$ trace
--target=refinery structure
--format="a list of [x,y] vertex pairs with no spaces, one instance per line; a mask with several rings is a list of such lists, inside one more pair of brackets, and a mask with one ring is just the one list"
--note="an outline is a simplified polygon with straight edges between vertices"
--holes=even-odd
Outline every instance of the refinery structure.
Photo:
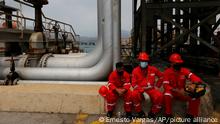
[[[0,111],[4,111],[60,113],[74,113],[82,112],[90,114],[103,114],[105,111],[105,102],[98,94],[98,90],[101,85],[106,84],[110,73],[115,69],[115,64],[120,61],[124,63],[126,70],[131,73],[132,69],[138,64],[136,59],[139,52],[143,51],[148,52],[152,60],[152,64],[159,66],[163,70],[167,64],[168,57],[171,53],[176,52],[180,53],[185,61],[185,65],[204,75],[210,75],[216,79],[212,86],[217,87],[220,80],[220,57],[220,0],[132,0],[132,27],[129,38],[121,38],[121,0],[97,0],[97,24],[98,34],[96,42],[87,43],[80,42],[80,35],[75,32],[74,27],[70,24],[51,18],[50,15],[45,15],[42,9],[45,6],[49,6],[52,1],[44,0],[13,0],[23,6],[28,6],[34,8],[34,18],[26,17],[19,8],[15,8],[7,4],[7,1],[2,0],[0,3],[0,80],[2,93],[11,97],[0,97],[0,101],[7,101],[4,103],[0,103]],[[216,103],[216,107],[220,102],[220,98],[215,97],[218,91],[214,88],[212,96]],[[83,45],[90,44],[93,50],[89,49],[82,51]],[[208,103],[211,111],[203,115],[209,115],[213,110],[212,103]],[[41,100],[41,106],[35,103]],[[5,92],[4,88],[11,91]],[[209,76],[206,80],[210,81]]]

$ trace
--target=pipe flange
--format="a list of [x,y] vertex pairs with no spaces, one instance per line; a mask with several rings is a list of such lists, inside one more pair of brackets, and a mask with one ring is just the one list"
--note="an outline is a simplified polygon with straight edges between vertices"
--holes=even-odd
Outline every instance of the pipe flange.
[[52,53],[48,53],[48,54],[43,55],[40,60],[39,63],[39,67],[46,67],[47,65],[47,61],[49,57],[53,57],[53,54]]
[[21,67],[27,67],[28,65],[28,61],[29,55],[28,54],[26,55],[22,55],[19,60],[18,63],[18,65],[16,66]]

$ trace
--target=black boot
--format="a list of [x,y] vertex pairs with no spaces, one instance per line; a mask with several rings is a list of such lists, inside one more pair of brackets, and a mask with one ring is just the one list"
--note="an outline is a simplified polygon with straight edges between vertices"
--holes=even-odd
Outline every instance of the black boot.
[[112,118],[113,115],[113,111],[108,111],[107,113],[107,117]]
[[172,114],[165,114],[164,118],[165,116],[166,119],[162,122],[165,124],[170,124],[171,122],[170,123],[171,118],[173,118]]
[[131,121],[132,119],[132,113],[130,112],[126,112],[126,118],[130,119]]
[[137,117],[140,118],[146,118],[146,114],[142,111],[138,113]]
[[155,119],[156,118],[156,114],[155,114],[151,112],[148,113],[148,118]]

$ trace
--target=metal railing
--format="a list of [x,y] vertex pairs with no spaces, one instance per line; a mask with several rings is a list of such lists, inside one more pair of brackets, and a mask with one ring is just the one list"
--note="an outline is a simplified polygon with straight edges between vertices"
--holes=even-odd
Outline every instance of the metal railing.
[[[63,35],[65,35],[67,36],[67,40],[72,41],[73,44],[75,44],[77,40],[78,38],[79,40],[79,35],[76,34],[72,26],[72,25],[50,18],[46,17],[42,12],[43,17],[42,15],[44,21],[43,22],[43,28],[45,33],[49,33],[49,35],[45,37],[49,40],[51,40],[51,34],[55,34],[54,26],[58,28],[59,40],[62,39],[63,39]],[[23,15],[20,11],[20,16],[18,12],[17,11],[17,15],[9,14],[6,15],[8,15],[12,16],[13,19],[12,20],[8,20],[5,18],[1,16],[5,15],[7,14],[5,12],[0,11],[0,20],[7,21],[9,21],[16,22],[17,28],[15,28],[21,30],[22,35],[24,30],[34,30],[32,29],[34,28],[30,29],[30,27],[33,27],[34,27],[35,21],[36,23],[35,19],[34,19],[27,17],[23,16]],[[28,28],[28,24],[32,24],[29,27],[29,29]],[[28,22],[29,20],[29,23]]]
[[50,32],[51,33],[55,33],[54,27],[58,29],[58,31],[59,35],[63,34],[67,35],[68,38],[69,36],[70,35],[73,39],[72,38],[73,42],[77,42],[79,38],[79,35],[76,34],[72,26],[73,25],[68,24],[64,22],[63,22],[50,18],[46,17],[42,12],[43,21],[44,19],[43,24],[45,26],[43,26],[45,30]]

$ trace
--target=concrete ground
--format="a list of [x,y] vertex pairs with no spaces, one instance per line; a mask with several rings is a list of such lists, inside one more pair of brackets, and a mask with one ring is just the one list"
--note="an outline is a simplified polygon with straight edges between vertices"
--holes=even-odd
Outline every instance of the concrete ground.
[[[96,115],[78,114],[62,114],[44,113],[30,113],[12,112],[0,112],[0,124],[116,124],[116,122],[112,123],[108,123],[100,122],[99,119],[100,117],[104,117],[104,115]],[[161,123],[147,123],[133,122],[129,122],[127,123],[119,123],[122,124],[163,124]],[[220,119],[220,114],[215,112],[213,115],[213,117]],[[219,122],[217,123],[203,123],[206,124],[219,124]]]
[[12,112],[0,112],[0,124],[89,124],[97,120],[98,119],[98,115],[92,115],[88,116],[87,114],[77,114],[79,115],[73,114],[62,114],[44,113],[30,113]]
[[[0,124],[105,124],[98,121],[99,117],[104,117],[104,115],[99,115],[89,114],[91,115],[81,113],[77,114],[55,114],[51,112],[52,113],[41,113],[37,112],[33,113],[27,112],[15,112],[11,111],[11,112],[0,111]],[[220,78],[212,77],[208,76],[203,78],[208,81],[211,86],[212,90],[212,94],[214,103],[214,109],[215,111],[211,117],[217,117],[220,123],[220,98],[219,94],[220,82]],[[23,89],[18,91],[20,92],[38,92],[45,89],[49,89],[49,85],[44,85],[42,89],[42,86],[40,89],[36,86],[29,91],[28,89],[24,91],[23,90]],[[8,90],[7,87],[3,87],[5,88],[1,88],[1,93],[2,91],[1,97],[4,97],[8,95],[12,90]],[[69,93],[71,91],[72,93],[72,88],[67,85],[68,86],[63,86],[65,89],[65,93]],[[63,91],[63,90],[60,86],[58,87],[55,86],[55,90],[52,92],[55,93],[55,91]],[[74,87],[74,92],[78,93],[80,88],[75,86]],[[142,124],[140,123],[129,123],[132,124]],[[87,90],[88,87],[83,87]],[[98,90],[95,88],[94,86],[94,90]],[[88,88],[91,90],[91,87]],[[15,91],[15,87],[13,90]],[[27,87],[29,86],[28,84]],[[50,88],[51,90],[51,85]],[[49,90],[44,90],[47,91]],[[114,124],[116,123],[111,123]],[[212,124],[214,123],[209,123]]]

